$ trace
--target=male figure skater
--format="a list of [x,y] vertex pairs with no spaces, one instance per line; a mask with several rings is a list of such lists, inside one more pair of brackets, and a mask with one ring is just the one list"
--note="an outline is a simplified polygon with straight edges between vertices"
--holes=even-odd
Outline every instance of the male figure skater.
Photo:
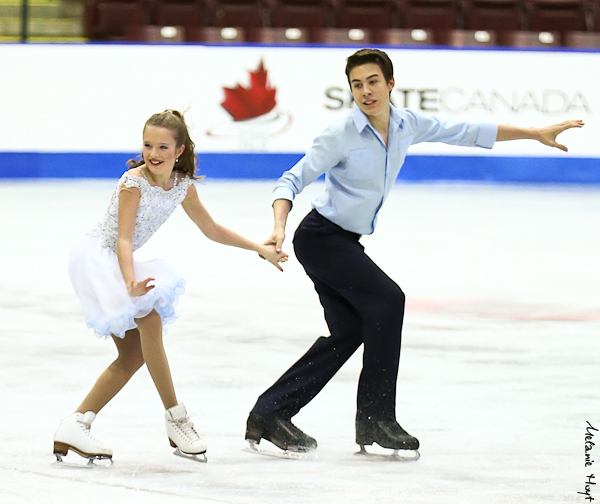
[[246,439],[252,443],[267,439],[283,450],[303,452],[316,448],[318,442],[293,425],[290,419],[313,399],[360,345],[364,345],[363,366],[358,385],[356,423],[356,442],[362,447],[375,443],[394,450],[417,450],[420,442],[397,423],[395,413],[396,393],[405,297],[400,287],[381,270],[365,253],[360,241],[361,235],[374,233],[378,213],[395,182],[410,145],[420,142],[438,142],[473,147],[492,148],[496,140],[535,139],[546,145],[566,151],[566,147],[555,142],[557,135],[566,129],[583,126],[583,121],[569,121],[543,128],[523,128],[503,125],[467,123],[447,123],[408,109],[399,109],[390,104],[390,94],[395,84],[392,64],[386,53],[375,49],[361,49],[347,59],[346,73],[356,105],[346,118],[333,124],[317,137],[307,154],[279,179],[273,193],[274,231],[265,243],[274,244],[279,252],[284,241],[286,220],[295,196],[325,172],[325,189],[312,203],[313,209],[302,221],[295,233],[293,242],[296,256],[313,282],[323,308],[330,336],[318,338],[308,351],[267,390],[259,397],[247,420]]

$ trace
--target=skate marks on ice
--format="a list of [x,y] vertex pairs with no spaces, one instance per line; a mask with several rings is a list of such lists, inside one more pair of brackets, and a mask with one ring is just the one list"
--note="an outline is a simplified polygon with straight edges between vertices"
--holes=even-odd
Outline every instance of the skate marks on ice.
[[[360,445],[360,450],[354,453],[354,455],[364,460],[375,461],[405,462],[414,462],[420,459],[420,452],[417,450],[400,450],[396,449],[391,452],[393,453],[375,453],[367,451],[364,445]],[[411,456],[407,453],[413,454]]]
[[[179,384],[189,404],[207,404],[204,433],[211,444],[211,463],[202,465],[177,457],[166,447],[161,412],[147,373],[138,373],[100,420],[114,429],[115,464],[109,471],[56,468],[49,444],[60,414],[81,398],[90,381],[113,357],[113,349],[87,332],[65,270],[71,238],[85,232],[104,210],[115,184],[111,182],[0,185],[0,208],[12,218],[0,222],[1,236],[15,237],[0,244],[6,264],[0,301],[2,315],[0,381],[6,411],[22,411],[24,398],[55,419],[40,421],[39,415],[6,415],[0,434],[5,456],[0,464],[0,503],[81,502],[95,503],[262,504],[398,504],[409,504],[434,503],[545,504],[565,501],[580,489],[580,424],[600,410],[596,391],[600,378],[598,324],[600,264],[597,260],[600,236],[591,232],[600,217],[600,192],[413,186],[395,187],[378,224],[377,234],[363,238],[372,257],[407,293],[407,319],[404,337],[399,400],[403,418],[428,444],[418,464],[395,464],[352,455],[359,449],[352,441],[356,379],[360,370],[359,353],[303,412],[302,422],[323,440],[318,461],[290,463],[243,453],[243,423],[256,397],[283,368],[281,360],[298,357],[321,328],[322,311],[309,280],[295,260],[274,281],[244,253],[229,254],[190,231],[188,218],[179,212],[160,231],[170,239],[147,244],[147,257],[173,258],[177,244],[198,250],[198,268],[185,273],[190,288],[181,299],[181,316],[165,340],[178,364]],[[264,206],[273,184],[208,183],[203,187],[203,204],[233,228],[258,239],[272,216]],[[290,216],[289,230],[309,211],[311,197],[303,193]],[[289,294],[271,312],[259,283]],[[39,277],[53,287],[40,289]]]
[[272,445],[274,448],[267,448],[259,447],[257,443],[250,441],[248,446],[242,449],[242,451],[268,457],[292,460],[318,460],[318,455],[313,451],[304,452],[289,450],[282,450]]
[[575,308],[557,303],[512,302],[500,299],[436,299],[414,298],[407,299],[406,306],[407,311],[414,314],[435,314],[457,318],[474,318],[524,322],[573,322],[600,321],[600,309],[585,309]]

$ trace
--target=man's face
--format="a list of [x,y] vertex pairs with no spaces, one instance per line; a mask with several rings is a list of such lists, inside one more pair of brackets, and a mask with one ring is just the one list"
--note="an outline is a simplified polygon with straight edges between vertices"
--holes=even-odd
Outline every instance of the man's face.
[[382,113],[387,113],[390,101],[389,95],[394,86],[394,81],[393,76],[387,83],[380,68],[376,63],[368,63],[353,68],[350,72],[350,83],[353,96],[356,103],[361,110],[368,116],[377,116]]

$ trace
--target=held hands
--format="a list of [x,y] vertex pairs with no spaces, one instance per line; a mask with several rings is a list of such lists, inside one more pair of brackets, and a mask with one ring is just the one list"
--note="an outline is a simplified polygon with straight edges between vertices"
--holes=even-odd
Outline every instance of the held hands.
[[568,151],[567,147],[557,142],[556,137],[565,130],[573,128],[580,128],[584,126],[583,120],[570,120],[550,126],[541,128],[537,128],[537,134],[536,139],[542,143],[551,147],[554,147],[566,152]]
[[264,243],[264,245],[274,245],[277,252],[282,252],[282,245],[285,239],[285,232],[283,228],[276,227],[273,232],[269,237]]
[[271,235],[260,247],[259,256],[262,258],[267,260],[277,267],[280,271],[284,271],[279,264],[280,262],[284,262],[288,260],[288,255],[282,251],[282,244],[285,238],[285,233],[283,228],[276,228]]
[[148,283],[155,280],[154,278],[147,278],[141,281],[133,280],[127,284],[127,289],[130,296],[135,297],[147,294],[151,290],[156,286],[152,285],[148,285]]
[[259,246],[258,253],[260,257],[268,261],[276,267],[281,271],[284,269],[278,264],[288,260],[288,254],[281,251],[277,251],[275,246],[272,244],[264,244]]

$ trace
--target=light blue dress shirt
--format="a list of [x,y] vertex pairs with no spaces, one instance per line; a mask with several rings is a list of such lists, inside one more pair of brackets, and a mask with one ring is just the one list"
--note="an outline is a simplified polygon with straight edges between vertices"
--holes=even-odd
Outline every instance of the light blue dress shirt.
[[346,230],[363,235],[372,234],[375,229],[378,213],[393,186],[405,159],[409,146],[421,142],[439,142],[463,146],[492,148],[495,142],[498,128],[496,124],[480,123],[448,123],[409,109],[399,109],[391,105],[390,119],[387,148],[381,136],[371,125],[366,115],[355,105],[350,114],[344,119],[331,125],[316,138],[311,148],[299,162],[281,176],[273,192],[273,202],[278,199],[294,200],[295,196],[321,175],[325,173],[325,187],[323,192],[312,201],[312,206],[323,216]]

